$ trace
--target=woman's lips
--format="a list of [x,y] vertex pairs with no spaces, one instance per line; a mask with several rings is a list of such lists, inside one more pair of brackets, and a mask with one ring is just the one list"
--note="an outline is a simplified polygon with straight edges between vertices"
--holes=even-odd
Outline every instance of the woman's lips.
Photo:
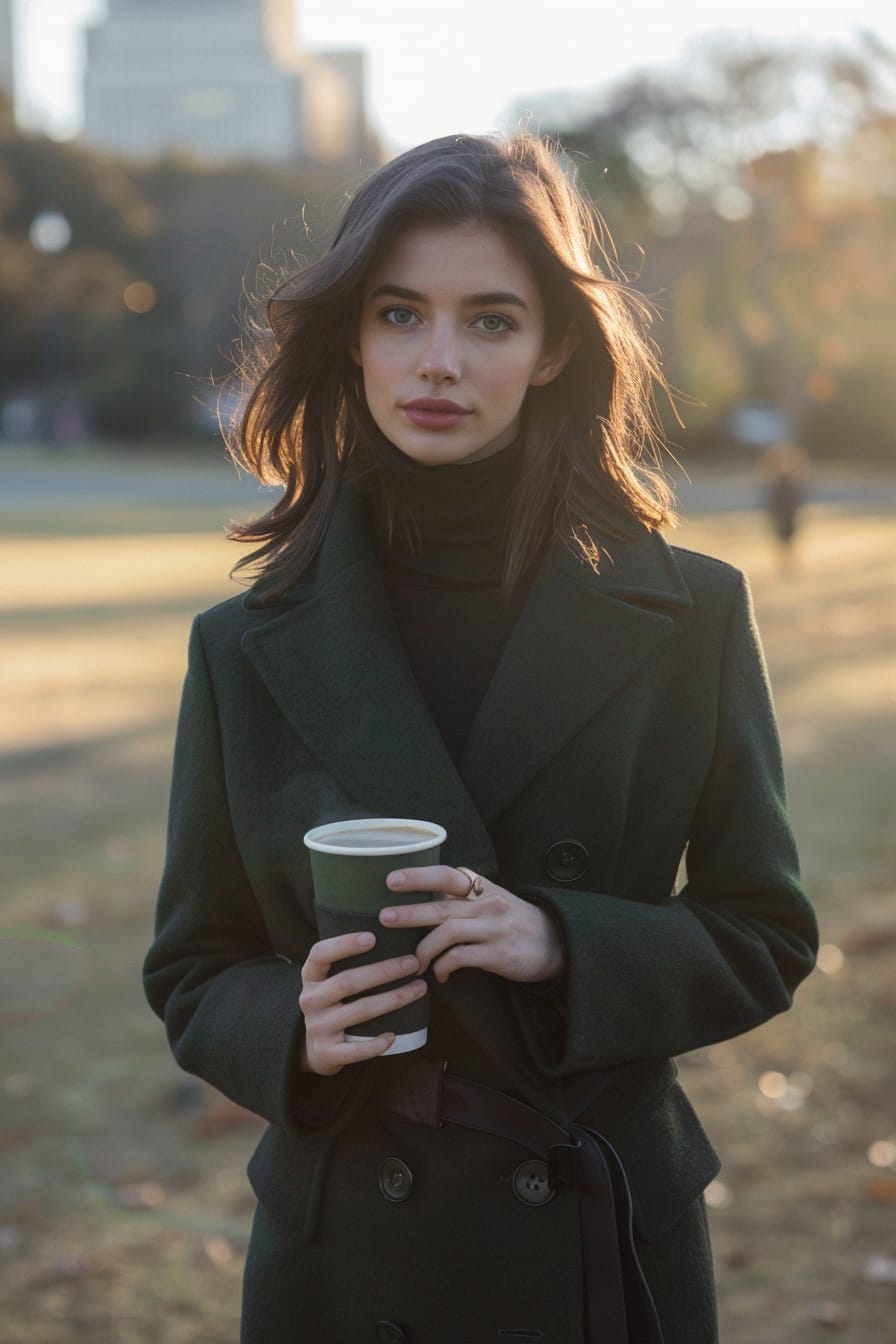
[[402,410],[409,420],[418,427],[429,429],[449,429],[461,423],[471,412],[458,404],[446,399],[422,398],[403,405]]

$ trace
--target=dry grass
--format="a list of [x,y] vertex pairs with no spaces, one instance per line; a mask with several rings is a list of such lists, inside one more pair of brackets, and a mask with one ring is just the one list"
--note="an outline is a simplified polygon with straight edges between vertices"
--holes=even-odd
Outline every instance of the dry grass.
[[[4,1268],[0,1344],[58,1344],[70,1340],[199,1344],[234,1338],[242,1255],[252,1204],[242,1171],[257,1128],[207,1094],[183,1087],[139,990],[139,963],[149,937],[162,844],[172,727],[191,613],[231,592],[220,511],[192,506],[183,532],[148,508],[119,511],[119,533],[64,535],[43,510],[33,537],[19,515],[16,537],[0,542],[0,565],[7,578],[0,657],[2,846],[5,872],[0,1008],[3,1014],[0,1247]],[[771,669],[787,758],[792,807],[810,889],[822,914],[828,968],[801,990],[794,1012],[743,1038],[686,1059],[683,1077],[726,1161],[722,1180],[711,1190],[725,1344],[809,1344],[833,1334],[849,1344],[886,1344],[894,1338],[894,1284],[876,1281],[896,1259],[892,1212],[896,1162],[875,1167],[867,1156],[872,1143],[896,1142],[892,1065],[896,956],[892,830],[896,546],[888,513],[827,505],[810,511],[794,573],[779,577],[762,519],[749,512],[712,515],[689,522],[675,540],[728,558],[750,572]]]
[[182,674],[186,631],[191,613],[235,589],[226,576],[231,557],[222,538],[213,534],[139,534],[128,536],[18,537],[0,542],[0,572],[17,574],[16,584],[3,599],[4,628],[0,643],[0,702],[4,707],[0,730],[5,750],[74,743],[101,734],[129,731],[148,722],[171,718],[172,692]]
[[883,1344],[896,1338],[896,1230],[896,1093],[892,1066],[896,1000],[896,847],[894,843],[894,728],[896,724],[896,543],[892,517],[882,509],[852,512],[829,505],[810,509],[793,573],[782,575],[760,520],[751,514],[717,515],[694,521],[682,530],[682,542],[718,554],[749,571],[769,662],[787,765],[791,807],[809,890],[820,912],[824,949],[821,970],[800,990],[794,1011],[739,1040],[720,1045],[683,1062],[684,1081],[720,1150],[725,1164],[712,1215],[725,1344],[804,1344],[833,1335],[852,1344]]

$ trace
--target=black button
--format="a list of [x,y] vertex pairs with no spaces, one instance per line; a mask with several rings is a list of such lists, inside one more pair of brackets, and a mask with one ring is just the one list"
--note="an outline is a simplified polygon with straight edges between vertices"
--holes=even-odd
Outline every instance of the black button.
[[407,1344],[407,1336],[401,1328],[392,1322],[383,1320],[376,1324],[376,1338],[377,1344]]
[[388,1158],[382,1164],[379,1175],[379,1183],[381,1191],[386,1198],[392,1202],[402,1202],[410,1196],[413,1185],[413,1176],[408,1166],[398,1158]]
[[523,1203],[534,1206],[546,1203],[552,1199],[555,1192],[550,1187],[548,1177],[548,1165],[540,1160],[531,1160],[523,1163],[515,1170],[512,1180],[514,1193]]
[[559,882],[572,882],[583,876],[588,866],[589,854],[585,846],[575,839],[556,841],[546,850],[543,859],[545,869],[550,877]]

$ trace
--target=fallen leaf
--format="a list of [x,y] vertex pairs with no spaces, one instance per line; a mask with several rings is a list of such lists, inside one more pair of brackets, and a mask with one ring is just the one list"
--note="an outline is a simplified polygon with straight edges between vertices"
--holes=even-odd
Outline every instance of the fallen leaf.
[[887,1175],[873,1176],[865,1182],[864,1189],[866,1197],[876,1203],[896,1203],[896,1176]]
[[205,1255],[210,1263],[217,1268],[222,1268],[230,1263],[233,1258],[233,1250],[226,1238],[218,1236],[205,1238],[203,1248]]

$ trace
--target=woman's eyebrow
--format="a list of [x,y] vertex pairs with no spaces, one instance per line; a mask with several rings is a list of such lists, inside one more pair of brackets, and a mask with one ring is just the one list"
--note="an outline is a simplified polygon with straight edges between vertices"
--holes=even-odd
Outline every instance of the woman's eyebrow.
[[[528,306],[520,296],[511,291],[491,291],[466,295],[462,296],[462,304],[469,306],[512,305],[528,311]],[[405,299],[417,302],[424,302],[427,298],[423,293],[403,286],[387,282],[377,287],[370,295],[371,300],[385,296]]]

